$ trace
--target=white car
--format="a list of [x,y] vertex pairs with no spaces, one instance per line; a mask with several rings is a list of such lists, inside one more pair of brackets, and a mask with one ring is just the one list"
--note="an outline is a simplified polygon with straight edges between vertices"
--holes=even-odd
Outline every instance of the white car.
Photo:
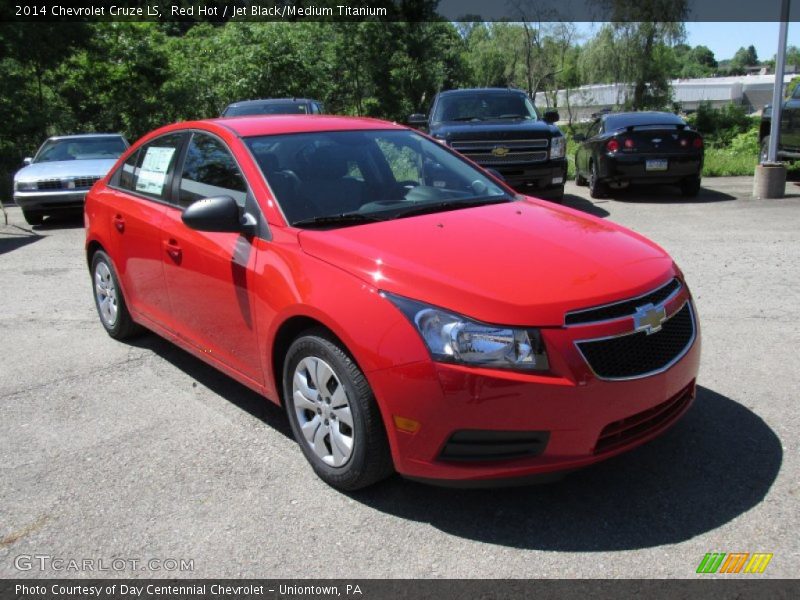
[[24,158],[25,166],[14,175],[14,201],[20,207],[27,222],[32,225],[41,224],[45,216],[58,211],[83,208],[85,195],[94,183],[106,175],[117,159],[129,146],[127,140],[119,134],[83,134],[52,137],[45,141],[33,158]]

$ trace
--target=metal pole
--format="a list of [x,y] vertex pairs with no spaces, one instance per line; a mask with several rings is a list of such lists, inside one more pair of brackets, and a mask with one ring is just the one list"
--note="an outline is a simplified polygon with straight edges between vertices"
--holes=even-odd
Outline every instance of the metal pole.
[[771,114],[770,135],[767,162],[772,163],[776,163],[783,99],[783,87],[786,47],[788,30],[789,8],[790,0],[781,0],[781,8],[779,36],[775,69],[775,80],[773,94]]

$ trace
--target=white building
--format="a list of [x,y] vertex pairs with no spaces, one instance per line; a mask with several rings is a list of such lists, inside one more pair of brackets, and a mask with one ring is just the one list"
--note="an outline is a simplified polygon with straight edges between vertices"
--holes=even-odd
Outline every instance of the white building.
[[[713,107],[720,107],[729,103],[745,106],[749,113],[760,111],[764,105],[771,102],[775,78],[774,74],[754,75],[672,80],[673,100],[681,105],[684,111],[695,111],[701,102],[710,102]],[[626,95],[632,93],[632,87],[628,84],[597,84],[584,86],[570,91],[569,100],[573,121],[587,119],[594,113],[604,109],[617,110],[625,101]],[[559,90],[557,98],[562,120],[567,120],[567,100],[565,90]],[[539,108],[546,108],[545,94],[538,94],[536,103]],[[786,74],[784,78],[784,86],[796,75]]]

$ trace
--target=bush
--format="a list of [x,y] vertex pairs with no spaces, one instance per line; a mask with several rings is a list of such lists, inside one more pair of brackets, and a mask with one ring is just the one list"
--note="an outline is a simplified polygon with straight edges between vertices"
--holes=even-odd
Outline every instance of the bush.
[[712,108],[708,101],[700,104],[697,111],[687,117],[687,122],[702,135],[708,145],[728,146],[736,136],[748,132],[759,125],[752,117],[748,116],[743,106],[728,104],[719,109]]

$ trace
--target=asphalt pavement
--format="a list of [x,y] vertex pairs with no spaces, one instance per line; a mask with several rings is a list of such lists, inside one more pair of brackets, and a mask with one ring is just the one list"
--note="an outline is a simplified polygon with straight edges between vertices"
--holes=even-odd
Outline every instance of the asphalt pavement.
[[[432,487],[396,478],[349,496],[329,488],[314,475],[292,440],[283,411],[152,333],[127,344],[109,339],[98,322],[84,256],[81,219],[48,219],[41,227],[27,227],[17,207],[8,208],[10,223],[0,230],[0,577],[370,577],[534,578],[543,577],[692,577],[706,552],[766,552],[774,555],[762,577],[796,577],[800,556],[798,503],[800,351],[800,188],[790,183],[786,199],[763,201],[750,199],[751,178],[706,179],[700,197],[687,202],[673,189],[628,191],[613,199],[589,200],[586,189],[568,185],[565,204],[632,228],[661,244],[682,267],[695,297],[704,337],[698,400],[685,418],[664,436],[636,450],[548,485],[494,490],[455,490]],[[69,560],[93,560],[95,570],[69,570]]]

